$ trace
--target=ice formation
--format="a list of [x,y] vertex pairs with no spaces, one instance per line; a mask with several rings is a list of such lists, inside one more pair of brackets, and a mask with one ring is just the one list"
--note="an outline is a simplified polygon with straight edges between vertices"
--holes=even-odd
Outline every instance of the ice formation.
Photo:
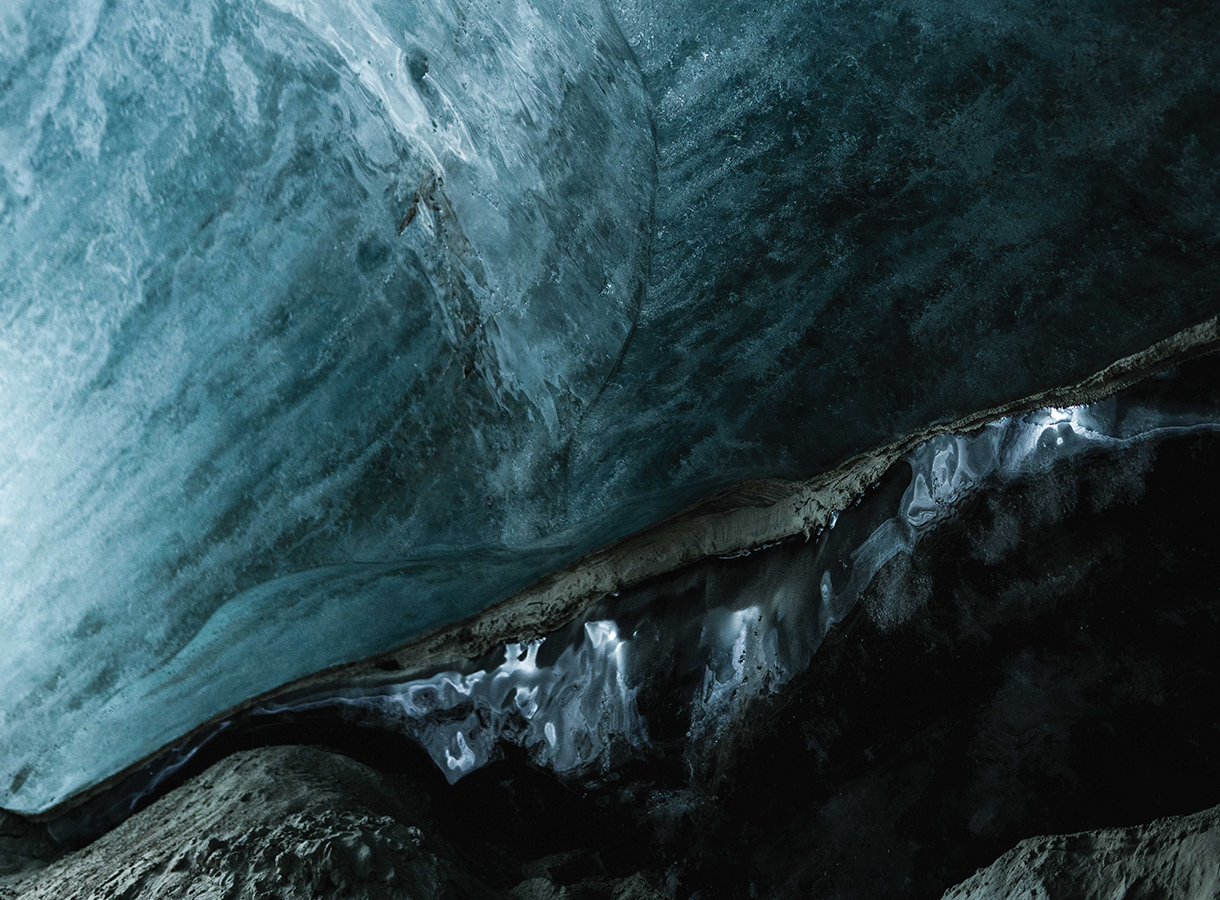
[[535,574],[538,560],[495,553],[537,541],[577,412],[594,398],[633,326],[651,237],[652,141],[639,77],[616,27],[598,2],[486,5],[250,0],[239,2],[7,3],[0,15],[0,301],[5,319],[0,370],[0,563],[7,637],[0,647],[3,806],[33,812],[58,802],[105,770],[117,770],[248,696],[467,614]]
[[[762,5],[582,0],[68,0],[51,4],[12,0],[0,12],[0,610],[0,807],[31,813],[55,808],[233,709],[312,672],[384,652],[483,609],[586,554],[748,478],[809,477],[855,454],[942,422],[1072,381],[1215,314],[1216,144],[1198,74],[1217,69],[1217,50],[1171,11],[1152,18],[1092,0],[1045,24],[1036,3],[832,4],[809,0]],[[1030,117],[1031,98],[1074,114]]]

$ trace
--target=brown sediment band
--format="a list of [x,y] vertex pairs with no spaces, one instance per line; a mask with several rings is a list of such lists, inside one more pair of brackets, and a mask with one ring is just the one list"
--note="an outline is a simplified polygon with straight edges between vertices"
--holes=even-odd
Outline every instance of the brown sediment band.
[[[902,456],[937,435],[969,432],[993,420],[1049,407],[1091,404],[1154,374],[1220,348],[1220,319],[1219,315],[1177,333],[1141,351],[1118,360],[1082,380],[932,425],[884,446],[856,456],[823,473],[804,480],[754,480],[739,485],[586,556],[472,617],[449,625],[390,652],[322,670],[255,697],[203,723],[176,744],[269,698],[343,682],[385,679],[387,669],[399,670],[403,679],[415,672],[480,657],[502,644],[538,638],[569,623],[600,598],[708,557],[743,553],[797,535],[808,536],[827,523],[834,512],[845,509]],[[32,819],[50,819],[104,791],[170,749],[166,747]]]

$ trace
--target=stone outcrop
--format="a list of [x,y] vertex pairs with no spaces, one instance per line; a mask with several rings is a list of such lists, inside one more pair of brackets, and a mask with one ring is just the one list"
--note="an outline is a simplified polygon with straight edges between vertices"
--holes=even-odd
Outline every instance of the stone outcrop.
[[1024,840],[990,866],[946,892],[943,900],[1091,900],[1171,898],[1175,900],[1209,900],[1220,896],[1220,806],[1193,815],[1166,818],[1138,827],[1106,829],[1067,835],[1041,836]]
[[519,900],[653,900],[660,897],[641,873],[609,874],[594,851],[577,849],[489,872],[488,860],[471,858],[477,852],[442,835],[424,793],[410,776],[378,772],[350,758],[316,748],[283,745],[244,751],[230,755],[85,847],[48,862],[55,852],[34,826],[14,817],[0,821],[0,873],[0,897],[4,900],[175,900],[180,897],[195,900],[301,900],[337,896],[365,900],[466,898],[480,900],[509,897]]

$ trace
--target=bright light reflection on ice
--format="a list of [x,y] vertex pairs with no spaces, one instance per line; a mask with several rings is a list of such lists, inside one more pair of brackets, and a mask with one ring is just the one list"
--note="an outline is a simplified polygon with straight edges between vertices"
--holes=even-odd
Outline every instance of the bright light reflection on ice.
[[501,740],[524,747],[536,762],[561,773],[610,763],[611,742],[640,747],[648,740],[635,700],[637,692],[626,683],[627,642],[620,638],[614,622],[595,621],[584,624],[584,638],[578,646],[568,646],[549,666],[538,666],[538,656],[544,640],[505,645],[503,662],[492,669],[465,674],[451,671],[357,695],[346,695],[340,691],[312,700],[282,705],[266,704],[259,711],[266,713],[336,707],[355,720],[402,732],[414,738],[425,748],[452,782],[494,759]]

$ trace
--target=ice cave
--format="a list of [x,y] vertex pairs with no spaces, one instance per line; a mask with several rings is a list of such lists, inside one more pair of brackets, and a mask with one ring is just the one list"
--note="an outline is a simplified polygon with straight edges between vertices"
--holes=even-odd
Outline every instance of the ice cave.
[[550,900],[1220,898],[1220,474],[1220,68],[1220,7],[1191,0],[727,0],[0,0],[0,898]]

